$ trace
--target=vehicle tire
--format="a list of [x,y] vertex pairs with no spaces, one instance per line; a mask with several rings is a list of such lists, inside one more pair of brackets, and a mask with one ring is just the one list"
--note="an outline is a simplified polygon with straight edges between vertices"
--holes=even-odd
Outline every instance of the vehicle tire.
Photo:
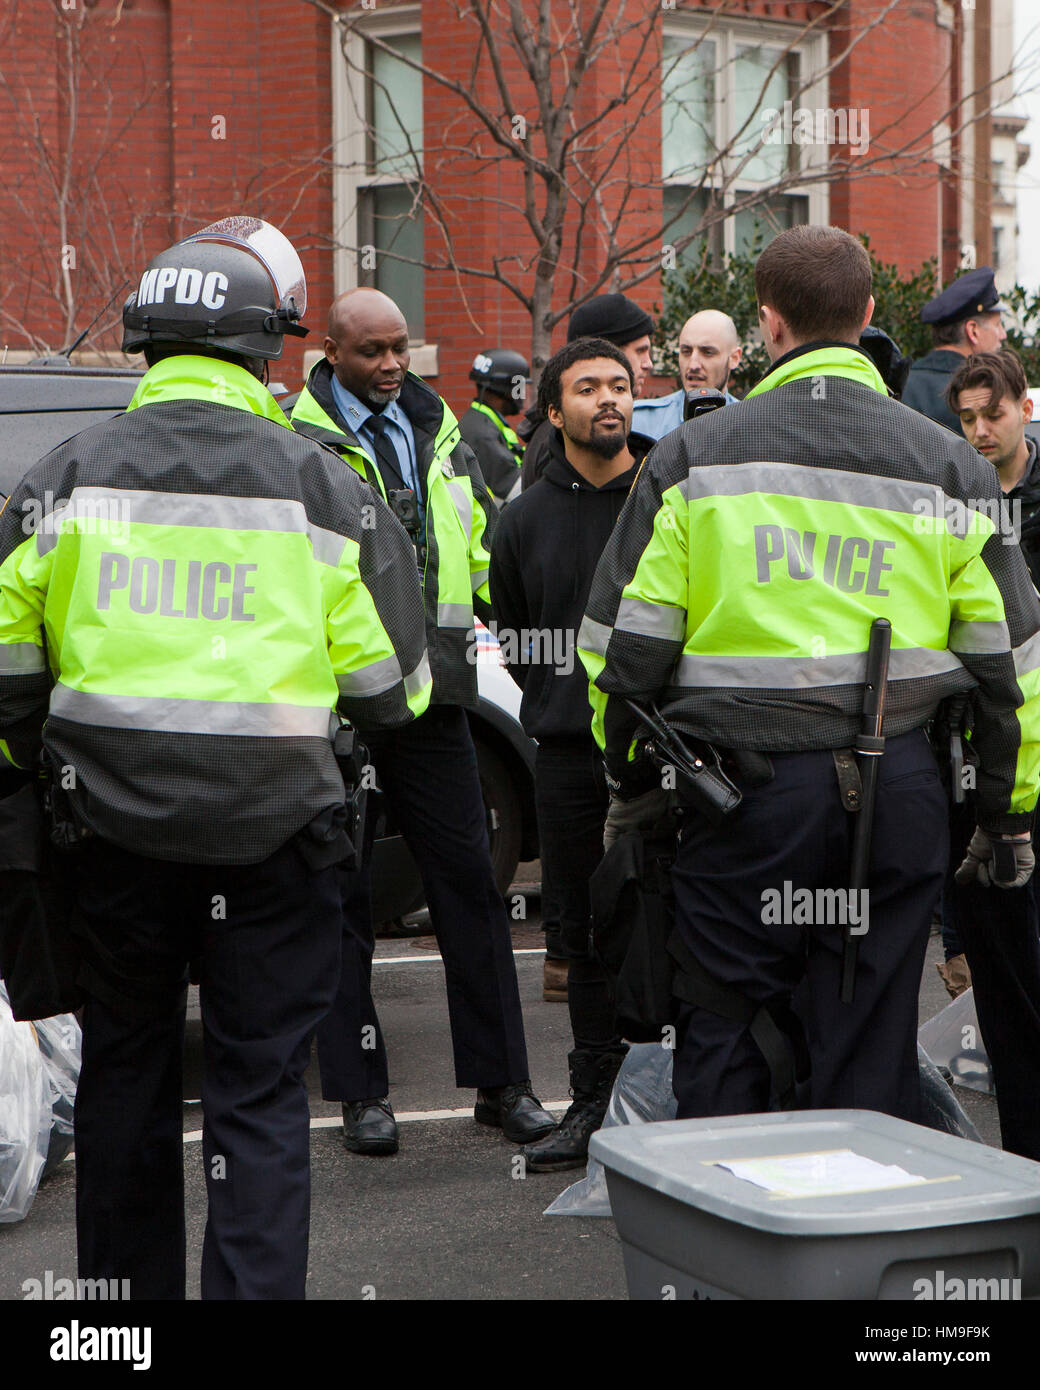
[[487,815],[488,834],[492,864],[498,889],[504,894],[513,881],[519,861],[522,839],[522,805],[508,768],[498,752],[492,748],[478,735],[474,739],[477,758],[479,778]]

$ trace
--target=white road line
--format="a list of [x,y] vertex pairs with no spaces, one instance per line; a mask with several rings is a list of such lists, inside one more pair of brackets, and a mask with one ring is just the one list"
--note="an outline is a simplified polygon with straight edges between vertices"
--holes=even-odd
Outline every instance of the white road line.
[[[425,962],[430,960],[442,963],[442,958],[438,951],[427,954],[418,955],[377,957],[373,958],[373,965]],[[539,955],[545,955],[545,948],[517,948],[513,950],[514,956],[534,954]]]
[[[459,1109],[442,1109],[423,1111],[400,1112],[396,1114],[397,1123],[450,1119],[473,1118],[473,1107],[469,1106]],[[321,1117],[310,1120],[310,1129],[342,1128],[342,1117]],[[568,1099],[550,1102],[542,1102],[543,1108],[549,1111],[565,1111],[571,1103]],[[200,1142],[202,1138],[202,1130],[184,1132],[183,1143]]]

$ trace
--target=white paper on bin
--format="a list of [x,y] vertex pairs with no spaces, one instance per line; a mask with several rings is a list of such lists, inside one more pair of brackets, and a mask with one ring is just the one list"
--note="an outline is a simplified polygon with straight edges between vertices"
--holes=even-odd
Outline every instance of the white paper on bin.
[[925,1177],[913,1174],[898,1165],[881,1163],[847,1148],[746,1159],[716,1160],[712,1164],[777,1196],[796,1197],[830,1196],[858,1192],[879,1191],[922,1184],[928,1181]]

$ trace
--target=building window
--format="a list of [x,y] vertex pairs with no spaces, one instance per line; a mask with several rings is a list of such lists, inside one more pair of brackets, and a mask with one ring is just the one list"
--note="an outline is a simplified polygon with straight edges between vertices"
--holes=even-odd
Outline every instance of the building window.
[[422,61],[419,6],[405,6],[367,22],[363,34],[353,34],[345,60],[335,32],[333,42],[334,147],[335,151],[334,202],[337,248],[335,263],[336,292],[358,285],[372,285],[390,296],[403,311],[413,343],[424,341],[424,271],[420,263],[424,250],[424,221],[421,197],[423,145],[423,76],[404,60]]
[[[820,39],[792,43],[793,31],[772,25],[737,22],[729,25],[715,23],[706,31],[690,25],[664,28],[662,44],[662,176],[665,184],[663,203],[666,242],[673,242],[693,230],[709,207],[732,208],[750,193],[771,188],[783,178],[808,172],[820,159],[820,151],[783,139],[763,142],[770,109],[782,113],[786,102],[809,105],[809,79],[825,60]],[[707,247],[703,237],[690,242],[678,258],[687,265],[698,264],[704,256],[747,251],[759,238],[764,244],[783,228],[811,221],[827,221],[826,189],[822,187],[779,192],[752,208],[738,210],[714,227]],[[814,106],[823,99],[817,85],[810,100]]]

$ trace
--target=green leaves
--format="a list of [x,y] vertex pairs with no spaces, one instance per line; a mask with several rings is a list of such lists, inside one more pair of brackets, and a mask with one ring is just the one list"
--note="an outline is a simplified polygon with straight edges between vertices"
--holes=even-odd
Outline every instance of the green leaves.
[[[765,239],[760,234],[748,252],[724,255],[696,266],[663,274],[664,306],[658,321],[658,339],[664,344],[655,356],[662,369],[678,378],[677,339],[682,326],[693,313],[712,307],[732,316],[745,351],[729,386],[741,397],[769,368],[768,358],[759,338],[753,267]],[[932,349],[930,327],[920,321],[920,308],[941,290],[935,258],[927,261],[909,276],[875,256],[868,237],[862,236],[873,266],[875,310],[872,322],[890,335],[904,354],[919,359]],[[1022,357],[1028,382],[1040,385],[1040,296],[1018,285],[1002,296],[1012,311],[1004,316],[1008,344]]]

